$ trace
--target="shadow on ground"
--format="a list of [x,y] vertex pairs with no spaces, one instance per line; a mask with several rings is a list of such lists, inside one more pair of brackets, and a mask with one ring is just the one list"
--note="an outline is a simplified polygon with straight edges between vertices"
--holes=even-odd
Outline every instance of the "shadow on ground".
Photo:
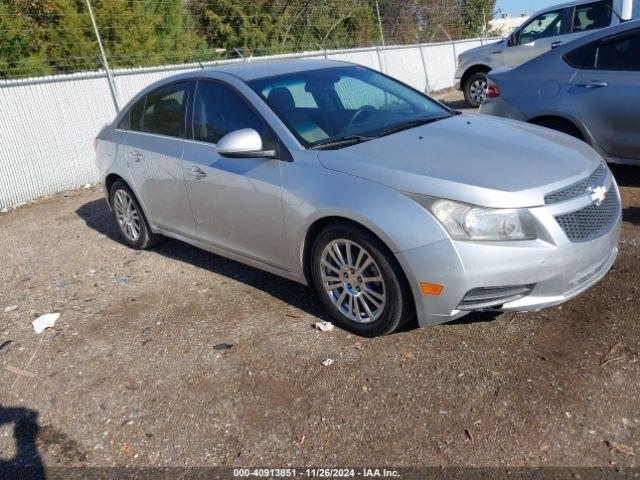
[[[179,241],[171,239],[167,239],[152,249],[152,252],[179,261],[184,262],[240,282],[262,291],[294,307],[304,311],[323,320],[330,320],[312,289],[294,282],[200,249]],[[112,240],[122,243],[117,227],[105,201],[101,199],[89,202],[81,206],[76,210],[76,214],[91,228]]]
[[[313,290],[297,283],[200,249],[179,241],[171,239],[167,239],[152,250],[153,252],[178,261],[184,262],[240,282],[265,292],[278,299],[309,314],[324,320],[331,320],[319,301]],[[106,236],[110,239],[122,243],[115,223],[104,200],[94,200],[79,207],[76,211],[77,215],[84,220],[87,226]],[[454,325],[461,325],[486,322],[495,319],[501,313],[485,312],[474,312],[449,324]],[[418,327],[417,321],[413,321],[396,331],[400,333],[410,331]]]
[[619,186],[630,187],[640,187],[640,166],[617,165],[611,164],[609,166]]
[[15,454],[13,458],[6,458],[0,457],[0,479],[11,478],[29,480],[40,480],[46,478],[41,458],[37,449],[36,440],[40,429],[37,422],[38,413],[30,409],[15,407],[4,407],[0,405],[0,426],[7,425],[13,425],[13,436],[15,440]]
[[623,221],[631,223],[640,226],[640,207],[628,207],[623,209]]

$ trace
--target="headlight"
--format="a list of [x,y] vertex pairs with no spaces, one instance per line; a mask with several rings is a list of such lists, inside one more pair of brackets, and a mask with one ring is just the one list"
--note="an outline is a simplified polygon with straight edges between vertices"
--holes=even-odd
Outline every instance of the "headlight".
[[453,239],[460,240],[489,241],[528,240],[536,238],[534,219],[528,209],[496,209],[479,207],[449,200],[443,200],[416,194],[408,194],[408,196],[433,213],[446,229]]

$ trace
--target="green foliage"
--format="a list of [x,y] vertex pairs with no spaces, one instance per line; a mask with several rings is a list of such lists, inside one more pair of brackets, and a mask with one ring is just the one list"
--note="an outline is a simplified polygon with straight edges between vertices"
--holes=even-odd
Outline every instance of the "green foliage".
[[[236,56],[236,49],[246,56],[314,49],[325,49],[365,46],[380,40],[374,0],[90,0],[110,67],[145,66],[188,62]],[[0,0],[0,78],[40,75],[102,68],[101,58],[85,0]],[[387,44],[438,40],[480,35],[485,30],[484,20],[490,21],[496,0],[379,0]]]
[[466,31],[475,36],[480,36],[490,29],[489,23],[492,18],[495,10],[496,0],[461,0],[461,15],[466,27]]

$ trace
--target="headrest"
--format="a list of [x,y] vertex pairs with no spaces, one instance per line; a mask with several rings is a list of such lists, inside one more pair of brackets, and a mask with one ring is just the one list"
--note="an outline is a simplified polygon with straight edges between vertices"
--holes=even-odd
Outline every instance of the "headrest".
[[286,88],[282,87],[278,87],[270,91],[268,95],[268,101],[278,110],[282,113],[292,112],[295,108],[295,102],[293,97],[290,91]]

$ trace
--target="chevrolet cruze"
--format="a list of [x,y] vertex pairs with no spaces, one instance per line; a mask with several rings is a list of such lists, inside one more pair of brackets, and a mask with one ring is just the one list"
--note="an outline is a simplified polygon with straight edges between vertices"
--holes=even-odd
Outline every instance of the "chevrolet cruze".
[[107,199],[124,241],[133,248],[149,248],[164,235],[313,287],[333,319],[342,327],[365,336],[385,335],[416,317],[421,326],[440,324],[477,310],[528,311],[559,304],[585,291],[604,276],[615,260],[621,220],[620,196],[613,176],[593,148],[569,136],[540,127],[502,119],[457,113],[398,81],[364,67],[339,62],[302,60],[235,65],[188,73],[165,79],[141,91],[99,134],[96,141],[97,165],[103,177]]

